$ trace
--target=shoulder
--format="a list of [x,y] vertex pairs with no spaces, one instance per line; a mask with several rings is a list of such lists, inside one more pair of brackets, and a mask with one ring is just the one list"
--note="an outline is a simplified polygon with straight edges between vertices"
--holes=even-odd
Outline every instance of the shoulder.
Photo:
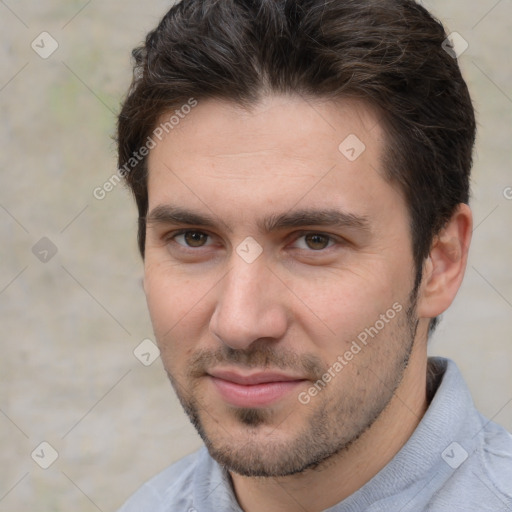
[[481,512],[493,512],[497,510],[512,510],[512,435],[499,425],[481,416],[481,430],[475,435],[476,445],[462,457],[460,466],[454,468],[452,475],[434,497],[429,511],[451,510],[468,512],[474,510]]
[[429,485],[431,496],[425,509],[430,512],[461,511],[493,512],[499,510],[512,510],[512,435],[503,427],[486,418],[476,409],[468,388],[454,361],[437,358],[434,362],[441,369],[439,382],[435,396],[431,404],[430,416],[428,421],[433,443],[428,447],[436,460],[428,471]]
[[483,439],[480,457],[480,463],[482,474],[486,477],[488,484],[494,488],[496,492],[507,498],[510,507],[512,504],[512,434],[499,425],[482,417],[484,423],[483,432]]
[[194,476],[198,461],[206,448],[202,448],[176,462],[159,473],[141,486],[124,504],[117,512],[163,512],[179,510],[187,511],[190,503],[190,498],[193,493]]

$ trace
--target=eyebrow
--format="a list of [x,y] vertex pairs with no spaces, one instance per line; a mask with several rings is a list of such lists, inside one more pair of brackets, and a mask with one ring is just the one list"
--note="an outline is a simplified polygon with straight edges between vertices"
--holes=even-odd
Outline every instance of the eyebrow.
[[[310,208],[290,211],[279,214],[274,214],[257,221],[257,227],[261,232],[268,233],[289,228],[298,228],[311,225],[318,226],[345,228],[353,229],[367,233],[371,233],[370,223],[367,217],[332,209],[314,209]],[[218,228],[220,224],[224,225],[228,232],[232,233],[232,228],[223,222],[219,222],[211,215],[172,205],[157,205],[146,218],[147,224],[172,224]]]

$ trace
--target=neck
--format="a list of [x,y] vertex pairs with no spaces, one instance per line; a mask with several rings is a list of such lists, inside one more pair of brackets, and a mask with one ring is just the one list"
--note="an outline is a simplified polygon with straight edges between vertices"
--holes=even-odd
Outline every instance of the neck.
[[408,440],[421,420],[428,406],[426,377],[427,373],[427,358],[424,347],[414,349],[402,381],[388,405],[371,427],[344,451],[331,457],[320,466],[296,475],[275,478],[253,477],[246,477],[231,473],[234,490],[241,508],[246,512],[293,512],[299,508],[313,512],[320,512],[340,502],[358,490],[388,464]]

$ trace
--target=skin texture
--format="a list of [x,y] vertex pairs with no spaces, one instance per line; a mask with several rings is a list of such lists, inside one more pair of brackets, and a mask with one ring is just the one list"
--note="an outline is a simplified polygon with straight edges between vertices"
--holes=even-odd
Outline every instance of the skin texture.
[[[408,210],[399,190],[384,179],[379,158],[385,149],[385,135],[374,112],[361,103],[346,100],[335,103],[292,96],[268,96],[250,112],[220,100],[204,100],[149,153],[149,202],[144,285],[151,318],[165,369],[182,404],[215,459],[228,468],[239,503],[246,512],[298,510],[319,511],[332,506],[362,486],[390,461],[411,435],[426,410],[427,320],[443,312],[452,302],[463,278],[471,232],[471,211],[462,204],[432,246],[431,256],[424,262],[422,286],[412,295],[415,273],[412,257]],[[260,407],[235,407],[222,398],[208,373],[223,368],[247,374],[262,370],[275,370],[303,380],[276,402]],[[268,232],[262,228],[262,219],[300,209],[335,209],[364,220],[366,226],[306,224]],[[165,212],[169,204],[215,218],[215,227],[171,222]],[[367,146],[357,159],[351,162],[337,147],[352,133]],[[236,249],[250,236],[263,252],[250,263]],[[314,395],[307,390],[331,368],[331,380]],[[371,327],[377,328],[364,346],[357,337]],[[333,367],[340,355],[345,362],[339,372]],[[193,232],[174,236],[180,228]],[[298,398],[309,392],[308,404]]]

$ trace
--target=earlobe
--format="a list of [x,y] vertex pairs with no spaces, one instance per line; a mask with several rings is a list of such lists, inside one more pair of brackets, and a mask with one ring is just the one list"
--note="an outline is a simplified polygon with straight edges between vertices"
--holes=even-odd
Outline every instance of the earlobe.
[[468,205],[460,203],[451,218],[442,230],[434,238],[429,256],[424,263],[422,283],[418,300],[418,316],[428,318],[433,318],[444,312],[453,301],[459,289],[463,279],[466,267],[472,231],[472,214]]

